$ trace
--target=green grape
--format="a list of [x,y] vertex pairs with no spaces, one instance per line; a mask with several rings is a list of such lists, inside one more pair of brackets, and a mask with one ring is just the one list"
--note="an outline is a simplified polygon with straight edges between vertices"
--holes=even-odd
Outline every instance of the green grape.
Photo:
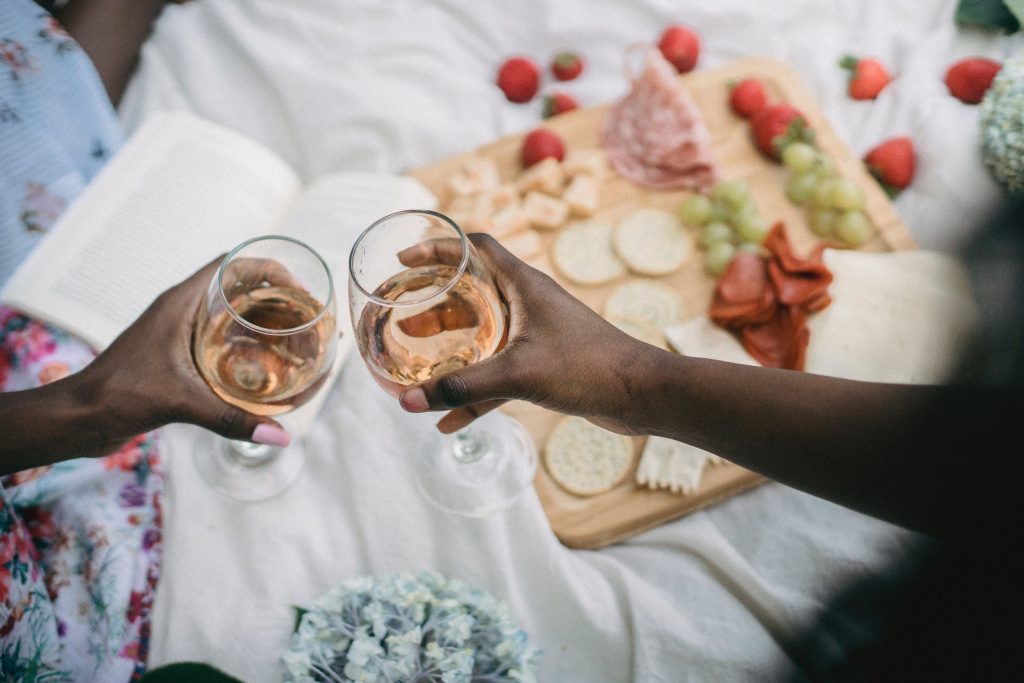
[[801,172],[799,173],[793,173],[788,180],[786,188],[786,196],[794,203],[800,205],[805,205],[810,201],[812,193],[819,180],[819,176],[813,172]]
[[768,251],[761,246],[762,245],[749,242],[743,242],[737,246],[737,252],[748,252],[760,255],[765,255]]
[[864,198],[860,189],[850,180],[846,178],[838,178],[833,181],[830,191],[831,193],[831,200],[830,205],[838,209],[849,211],[862,209],[864,204]]
[[733,209],[729,217],[729,222],[735,227],[744,215],[759,215],[758,209],[752,197],[748,196],[743,202],[733,207]]
[[748,184],[742,180],[731,180],[718,183],[712,190],[712,197],[718,202],[722,202],[732,208],[737,208],[743,205],[750,196],[750,192]]
[[821,176],[824,177],[833,177],[836,175],[837,171],[834,160],[828,155],[819,151],[812,169]]
[[717,276],[721,274],[731,261],[736,252],[736,247],[730,243],[726,242],[718,242],[711,247],[706,253],[704,265],[706,270],[711,274]]
[[817,153],[814,147],[804,142],[792,142],[782,150],[781,158],[784,165],[795,172],[804,172],[812,169],[815,164],[817,157]]
[[734,234],[732,228],[723,222],[713,221],[705,225],[702,231],[699,243],[702,248],[709,249],[715,244],[724,242],[728,243],[734,240]]
[[716,222],[731,223],[732,208],[723,201],[714,199],[712,201],[711,214],[709,222]]
[[852,247],[860,246],[870,238],[873,232],[871,223],[862,211],[844,211],[836,220],[834,230],[837,237],[845,244]]
[[839,212],[829,208],[814,208],[810,210],[809,217],[810,228],[815,234],[821,237],[832,237],[837,220],[839,216]]
[[768,223],[755,212],[751,213],[746,213],[738,217],[734,226],[741,240],[745,242],[760,244],[763,240],[768,231]]
[[711,219],[712,211],[712,202],[704,195],[696,194],[683,201],[679,208],[679,216],[684,223],[690,225],[704,225]]
[[811,192],[810,205],[819,208],[832,208],[833,189],[837,179],[819,176],[817,182]]

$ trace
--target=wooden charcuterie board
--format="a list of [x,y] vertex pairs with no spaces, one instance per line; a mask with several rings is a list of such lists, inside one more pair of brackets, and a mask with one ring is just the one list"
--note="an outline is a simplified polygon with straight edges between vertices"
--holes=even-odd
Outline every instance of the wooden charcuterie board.
[[[797,252],[806,254],[818,240],[807,227],[805,209],[789,202],[783,193],[789,170],[764,158],[752,144],[747,123],[728,108],[728,83],[750,76],[763,80],[771,101],[789,102],[803,112],[816,134],[817,145],[832,156],[841,174],[856,183],[865,194],[865,210],[877,232],[860,250],[885,251],[915,248],[913,239],[881,187],[869,176],[858,156],[848,149],[828,123],[821,108],[798,74],[787,65],[765,58],[746,58],[718,68],[697,71],[680,77],[701,110],[709,130],[720,179],[746,179],[762,216],[771,223],[782,219]],[[633,477],[644,439],[636,437],[633,469],[613,490],[587,498],[570,494],[553,481],[541,463],[534,484],[555,535],[568,547],[597,549],[751,488],[765,481],[761,476],[730,463],[707,468],[698,491],[685,495],[650,490],[636,485]],[[614,223],[635,208],[650,207],[675,211],[687,191],[648,190],[616,175],[601,184],[601,202],[594,217]],[[504,179],[514,178],[519,171],[518,158],[522,136],[512,136],[421,169],[412,173],[445,203],[446,181],[462,168],[468,156],[482,154],[496,159]],[[701,254],[695,254],[679,271],[658,279],[681,293],[684,320],[706,312],[715,283],[703,270]],[[543,123],[563,137],[568,149],[599,147],[604,119],[610,105],[568,112]],[[611,291],[634,275],[627,275],[614,282],[596,287],[578,287],[561,278],[546,257],[555,233],[543,233],[545,252],[530,263],[553,276],[572,294],[600,313]],[[512,402],[504,410],[524,423],[542,453],[545,440],[560,416],[528,404]]]

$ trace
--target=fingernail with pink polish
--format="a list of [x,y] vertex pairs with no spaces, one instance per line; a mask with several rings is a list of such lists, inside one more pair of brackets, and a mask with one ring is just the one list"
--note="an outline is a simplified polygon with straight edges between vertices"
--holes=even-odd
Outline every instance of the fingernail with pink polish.
[[429,409],[429,405],[425,393],[422,388],[415,388],[404,393],[400,398],[400,403],[405,410],[415,413],[424,412]]
[[251,439],[254,443],[284,447],[289,445],[291,438],[287,431],[281,428],[268,424],[260,423],[254,430],[252,434]]

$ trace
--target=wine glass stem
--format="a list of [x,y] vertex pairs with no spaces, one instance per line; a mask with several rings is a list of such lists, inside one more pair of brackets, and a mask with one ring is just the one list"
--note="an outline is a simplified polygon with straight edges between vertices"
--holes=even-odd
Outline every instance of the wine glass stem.
[[261,466],[271,459],[275,454],[274,450],[271,446],[241,441],[231,440],[228,454],[232,461],[247,467],[257,467]]
[[467,464],[475,462],[481,459],[488,452],[488,443],[485,435],[480,434],[475,430],[467,428],[460,431],[455,435],[455,440],[452,447],[452,454],[454,459],[461,464]]

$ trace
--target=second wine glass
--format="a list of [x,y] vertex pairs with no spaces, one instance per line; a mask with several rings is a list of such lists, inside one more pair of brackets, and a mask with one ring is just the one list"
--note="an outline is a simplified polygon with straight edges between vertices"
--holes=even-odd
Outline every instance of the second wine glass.
[[[335,297],[331,272],[321,257],[308,245],[288,237],[270,235],[251,239],[237,246],[225,258],[211,282],[197,315],[192,351],[197,369],[213,391],[225,401],[258,415],[277,415],[289,412],[309,400],[317,392],[333,364],[337,345]],[[248,501],[262,500],[278,494],[298,477],[303,461],[301,450],[230,440],[226,446],[211,454],[196,452],[196,463],[203,478],[216,489],[232,498]]]
[[[507,334],[508,309],[482,259],[458,225],[445,215],[429,210],[405,210],[381,218],[359,235],[350,255],[349,303],[358,347],[376,382],[396,398],[406,387],[486,359],[500,349]],[[452,436],[444,438],[439,448],[427,448],[416,464],[417,481],[427,498],[443,509],[469,516],[482,516],[511,505],[532,483],[538,459],[531,437],[518,422],[496,410]]]

